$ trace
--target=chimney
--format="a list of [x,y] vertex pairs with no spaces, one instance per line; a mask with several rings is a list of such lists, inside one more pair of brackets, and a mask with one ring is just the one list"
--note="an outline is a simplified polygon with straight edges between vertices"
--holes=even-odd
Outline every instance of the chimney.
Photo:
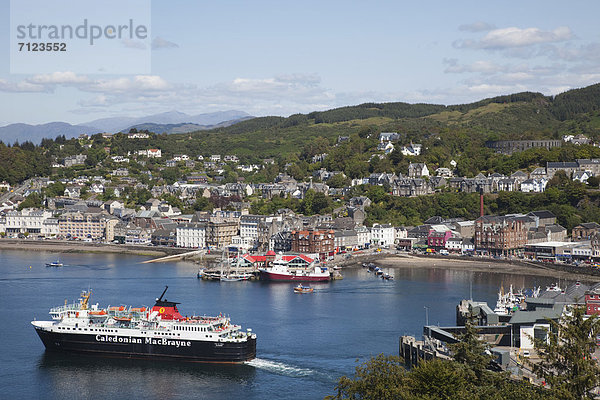
[[483,189],[480,189],[480,217],[483,217],[484,215],[484,204]]

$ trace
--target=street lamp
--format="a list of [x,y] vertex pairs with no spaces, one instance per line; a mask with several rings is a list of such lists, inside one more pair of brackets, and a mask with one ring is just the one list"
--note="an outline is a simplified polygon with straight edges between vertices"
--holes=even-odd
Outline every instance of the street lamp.
[[429,307],[425,306],[424,306],[426,318],[426,326],[429,326],[429,322],[428,313]]

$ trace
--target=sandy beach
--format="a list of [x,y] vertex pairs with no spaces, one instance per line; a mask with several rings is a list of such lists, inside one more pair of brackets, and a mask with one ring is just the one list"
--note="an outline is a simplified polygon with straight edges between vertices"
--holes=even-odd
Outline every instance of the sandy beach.
[[190,250],[185,250],[173,248],[158,248],[146,246],[131,246],[112,244],[79,242],[79,241],[32,240],[2,239],[0,242],[0,250],[15,250],[42,251],[62,253],[113,253],[150,256],[158,257],[185,252]]
[[583,273],[574,273],[569,271],[565,271],[549,266],[520,261],[488,260],[479,258],[455,257],[438,257],[406,255],[390,255],[376,260],[375,263],[383,267],[394,268],[426,268],[447,269],[480,272],[552,277],[563,280],[579,280],[583,282],[600,282],[600,276]]

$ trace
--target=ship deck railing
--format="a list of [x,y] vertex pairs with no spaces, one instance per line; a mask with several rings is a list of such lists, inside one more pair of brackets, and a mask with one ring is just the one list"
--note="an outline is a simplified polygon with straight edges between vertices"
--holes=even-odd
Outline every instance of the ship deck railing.
[[58,313],[66,311],[75,310],[79,311],[81,308],[80,304],[67,304],[69,305],[65,305],[52,308],[50,310],[51,313]]
[[[105,322],[89,322],[90,327],[125,329],[132,329],[137,330],[141,329],[155,331],[173,331],[173,328],[157,325],[159,326],[151,326],[157,322],[150,322],[150,325],[141,327],[137,324],[141,321],[146,321],[140,319],[132,318],[130,322],[126,323],[109,324]],[[227,327],[218,327],[210,331],[212,332],[235,331],[240,329],[242,325],[228,324]],[[185,325],[191,323],[196,324],[206,324],[210,326],[214,326],[213,324],[218,321],[214,321],[190,320],[185,321],[182,325]]]
[[[89,323],[88,327],[92,328],[115,329],[126,329],[139,331],[141,330],[151,332],[175,332],[174,330],[163,326],[139,326],[135,323],[131,325],[127,324],[123,324]],[[235,338],[242,337],[246,334],[241,331],[241,325],[232,324],[225,328],[215,329],[207,332],[218,334],[219,337],[226,338]],[[221,335],[225,334],[225,336]]]

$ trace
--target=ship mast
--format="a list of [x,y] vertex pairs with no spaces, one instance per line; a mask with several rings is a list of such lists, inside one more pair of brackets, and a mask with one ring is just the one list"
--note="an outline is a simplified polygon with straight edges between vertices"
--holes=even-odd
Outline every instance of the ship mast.
[[83,310],[87,310],[88,308],[88,304],[90,296],[91,298],[92,291],[90,290],[88,291],[83,291],[81,295],[82,299],[80,303],[80,308]]
[[162,299],[166,292],[168,288],[168,286],[166,285],[164,290],[159,298],[156,299],[156,301],[162,301]]

